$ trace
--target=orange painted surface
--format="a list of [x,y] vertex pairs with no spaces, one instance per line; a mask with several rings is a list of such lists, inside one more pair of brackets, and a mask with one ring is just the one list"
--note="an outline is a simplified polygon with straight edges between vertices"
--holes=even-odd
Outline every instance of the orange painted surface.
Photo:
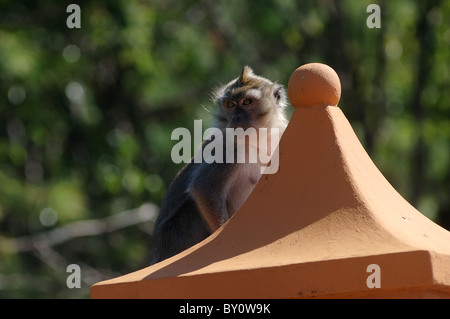
[[291,103],[294,107],[303,107],[327,105],[337,105],[339,101],[341,93],[341,87],[339,78],[335,71],[329,66],[322,64],[318,67],[319,64],[315,63],[310,63],[297,68],[292,74],[288,83],[288,96]]
[[[332,69],[322,64],[308,64],[305,69],[297,69],[289,82],[289,98],[296,109],[279,145],[280,157],[280,169],[276,174],[263,176],[246,202],[236,214],[216,232],[199,244],[169,259],[130,274],[95,284],[91,289],[91,298],[376,298],[450,298],[450,233],[425,217],[400,196],[371,161],[341,110],[336,106],[340,96],[340,81]],[[380,288],[369,288],[366,282],[371,273],[367,273],[367,265],[375,264],[380,267]],[[302,87],[316,93],[311,97]]]

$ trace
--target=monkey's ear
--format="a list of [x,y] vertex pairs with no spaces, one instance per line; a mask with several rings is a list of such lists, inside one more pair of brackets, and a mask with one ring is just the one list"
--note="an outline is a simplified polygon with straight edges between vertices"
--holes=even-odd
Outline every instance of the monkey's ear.
[[273,93],[274,97],[276,100],[279,107],[282,108],[286,107],[287,103],[286,100],[286,93],[284,88],[283,85],[277,84],[276,83]]
[[253,70],[248,66],[244,66],[244,67],[238,80],[239,83],[243,83],[248,82],[249,78],[252,76],[254,76]]

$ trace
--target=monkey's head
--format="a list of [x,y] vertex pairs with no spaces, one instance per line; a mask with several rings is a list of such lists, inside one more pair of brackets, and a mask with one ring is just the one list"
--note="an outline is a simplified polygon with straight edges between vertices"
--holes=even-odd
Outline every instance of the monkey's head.
[[286,100],[286,93],[283,86],[262,77],[255,75],[250,67],[245,66],[242,71],[239,77],[214,92],[214,101],[218,106],[218,110],[215,117],[216,121],[215,126],[221,129],[227,127],[236,128],[240,127],[245,129],[250,127],[259,128],[279,127],[284,129],[287,123],[285,114]]

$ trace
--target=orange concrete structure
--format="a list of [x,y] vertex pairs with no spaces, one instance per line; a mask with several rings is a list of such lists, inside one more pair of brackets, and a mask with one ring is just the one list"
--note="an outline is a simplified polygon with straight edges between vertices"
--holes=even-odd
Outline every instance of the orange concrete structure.
[[360,143],[345,116],[337,106],[340,96],[340,81],[334,70],[324,64],[307,64],[294,71],[288,84],[289,99],[296,109],[279,144],[279,171],[272,175],[263,175],[253,192],[241,208],[226,224],[204,241],[169,259],[130,274],[95,284],[91,289],[91,298],[360,298],[450,298],[450,233],[425,217],[400,196],[376,167]]

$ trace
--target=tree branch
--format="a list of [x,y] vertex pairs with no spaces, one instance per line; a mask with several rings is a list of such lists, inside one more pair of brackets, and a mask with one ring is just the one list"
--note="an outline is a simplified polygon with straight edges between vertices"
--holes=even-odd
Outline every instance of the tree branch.
[[90,236],[95,236],[116,231],[120,229],[156,219],[159,208],[155,205],[151,203],[146,203],[135,209],[129,210],[101,219],[87,220],[74,222],[48,231],[29,236],[25,236],[16,238],[1,238],[0,253],[19,253],[39,250],[43,247],[49,247],[61,244],[76,238]]

